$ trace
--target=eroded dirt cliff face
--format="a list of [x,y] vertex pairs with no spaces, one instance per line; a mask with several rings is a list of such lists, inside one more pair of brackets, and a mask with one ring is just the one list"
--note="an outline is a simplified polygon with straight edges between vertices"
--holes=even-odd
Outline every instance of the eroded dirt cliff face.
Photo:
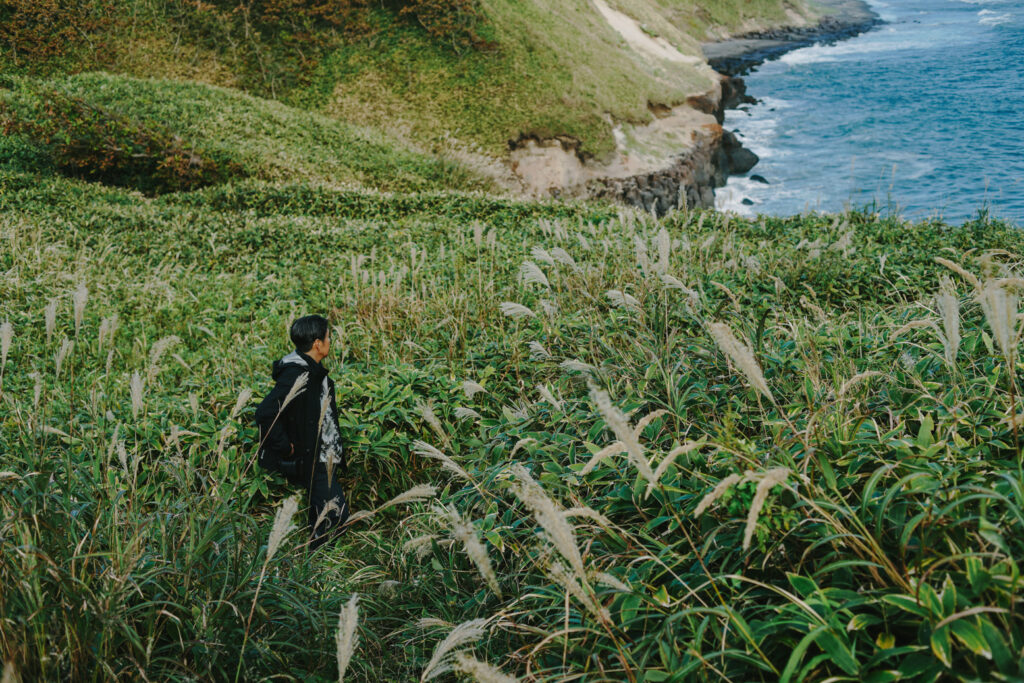
[[512,143],[509,160],[526,193],[535,196],[573,196],[605,197],[661,214],[679,205],[709,207],[714,205],[714,187],[723,185],[730,166],[730,151],[737,145],[735,138],[720,127],[722,107],[734,100],[737,87],[727,79],[714,75],[707,91],[693,95],[684,103],[673,106],[655,103],[648,104],[653,117],[649,123],[638,125],[621,124],[615,127],[616,151],[609,159],[597,160],[581,154],[579,141],[561,137],[542,139],[528,137]]

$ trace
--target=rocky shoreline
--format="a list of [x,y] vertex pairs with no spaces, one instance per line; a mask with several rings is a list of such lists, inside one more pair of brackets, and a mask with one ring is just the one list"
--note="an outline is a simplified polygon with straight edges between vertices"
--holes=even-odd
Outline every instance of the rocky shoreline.
[[721,128],[726,110],[757,101],[748,95],[741,75],[758,65],[792,50],[818,43],[828,43],[855,36],[876,26],[881,20],[863,0],[819,0],[827,13],[815,26],[782,28],[745,34],[734,38],[704,45],[703,50],[708,63],[721,75],[721,89],[717,97],[707,95],[690,99],[688,106],[716,117],[717,125],[705,124],[700,131],[694,131],[694,146],[689,152],[673,158],[664,168],[648,173],[622,178],[603,178],[590,181],[587,189],[588,196],[608,198],[651,211],[659,215],[682,206],[710,208],[714,206],[714,188],[724,186],[727,176],[748,173],[756,164],[759,158],[741,144],[734,133]]

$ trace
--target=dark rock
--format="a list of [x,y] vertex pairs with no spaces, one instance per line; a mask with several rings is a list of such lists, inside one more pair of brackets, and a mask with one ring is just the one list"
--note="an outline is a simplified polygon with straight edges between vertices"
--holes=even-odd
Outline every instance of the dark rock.
[[759,161],[759,157],[748,149],[741,147],[730,152],[729,157],[729,169],[732,174],[742,174],[747,172],[753,168]]
[[762,176],[758,174],[754,174],[748,177],[750,180],[764,184],[770,184],[768,180]]
[[748,198],[743,198],[741,202],[741,204],[745,205],[746,206],[751,206],[755,204],[755,202]]

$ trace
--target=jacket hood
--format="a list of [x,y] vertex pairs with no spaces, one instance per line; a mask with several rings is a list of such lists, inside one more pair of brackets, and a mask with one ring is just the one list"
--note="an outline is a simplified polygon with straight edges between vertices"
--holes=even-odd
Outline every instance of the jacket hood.
[[294,351],[274,362],[272,368],[272,377],[276,380],[286,372],[299,370],[302,371],[309,371],[315,378],[327,374],[326,370],[323,366],[304,354]]

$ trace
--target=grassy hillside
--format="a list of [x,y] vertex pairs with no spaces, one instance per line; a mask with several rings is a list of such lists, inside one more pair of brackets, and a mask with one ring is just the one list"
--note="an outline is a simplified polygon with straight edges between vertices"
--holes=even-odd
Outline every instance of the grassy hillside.
[[[579,140],[581,152],[601,157],[613,150],[612,124],[650,121],[649,104],[674,105],[711,87],[710,73],[694,64],[651,57],[630,46],[609,24],[591,0],[569,0],[564,2],[493,0],[394,0],[382,3],[359,0],[267,0],[246,4],[225,0],[197,3],[169,0],[93,1],[74,5],[33,3],[26,0],[3,0],[0,13],[8,22],[0,31],[0,69],[42,75],[99,70],[136,76],[195,80],[232,87],[414,139],[436,151],[453,137],[463,146],[501,157],[510,141],[525,135],[563,135]],[[636,20],[649,37],[663,40],[683,55],[699,58],[699,41],[725,32],[787,22],[811,12],[798,0],[704,2],[696,0],[613,0],[610,6]]]
[[[357,637],[346,680],[418,680],[457,623],[453,647],[522,680],[1009,680],[1019,677],[1024,624],[1017,606],[1024,520],[1019,437],[1020,231],[980,218],[961,227],[906,223],[868,213],[745,221],[710,213],[672,214],[663,220],[587,205],[521,203],[455,193],[385,194],[251,180],[154,198],[77,181],[2,171],[0,181],[0,476],[0,641],[7,670],[26,679],[335,680],[338,612],[357,593]],[[287,351],[285,328],[294,315],[325,311],[335,328],[332,360],[352,469],[346,483],[355,509],[377,511],[353,525],[339,547],[309,557],[295,530],[270,555],[267,541],[287,488],[255,467],[252,409],[268,387],[269,362]],[[398,505],[386,502],[416,484],[422,487]]]

